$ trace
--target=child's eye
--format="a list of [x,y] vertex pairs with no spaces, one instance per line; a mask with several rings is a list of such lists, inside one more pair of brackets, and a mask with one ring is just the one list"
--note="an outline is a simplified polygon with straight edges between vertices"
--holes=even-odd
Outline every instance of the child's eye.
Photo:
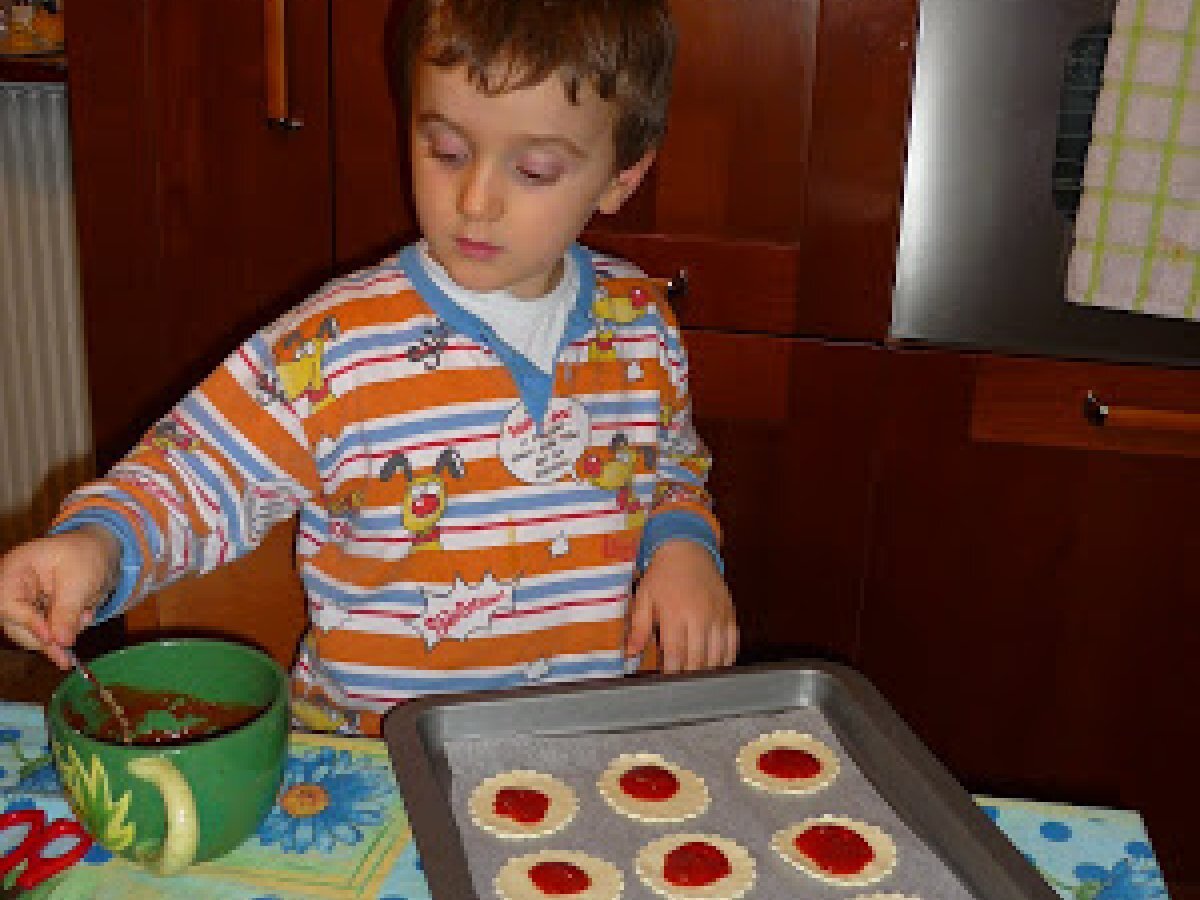
[[428,152],[431,158],[448,165],[458,165],[465,161],[468,155],[468,149],[463,142],[446,135],[430,135],[427,144]]
[[524,180],[532,184],[547,185],[556,182],[562,174],[562,167],[555,163],[536,160],[526,160],[518,163],[516,169],[519,176]]
[[466,157],[466,153],[459,150],[448,149],[432,146],[429,151],[431,157],[440,162],[451,165],[458,165],[465,161]]

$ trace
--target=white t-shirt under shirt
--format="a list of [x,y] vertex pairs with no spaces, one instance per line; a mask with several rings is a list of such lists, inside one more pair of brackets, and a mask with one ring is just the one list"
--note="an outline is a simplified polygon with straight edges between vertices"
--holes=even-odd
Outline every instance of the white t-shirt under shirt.
[[542,297],[526,299],[519,298],[505,290],[478,292],[466,290],[451,280],[443,267],[429,256],[425,242],[419,244],[421,264],[432,281],[456,304],[488,325],[498,337],[545,373],[552,373],[556,351],[565,329],[567,317],[574,304],[579,287],[579,270],[570,254],[565,254],[563,275],[557,286]]

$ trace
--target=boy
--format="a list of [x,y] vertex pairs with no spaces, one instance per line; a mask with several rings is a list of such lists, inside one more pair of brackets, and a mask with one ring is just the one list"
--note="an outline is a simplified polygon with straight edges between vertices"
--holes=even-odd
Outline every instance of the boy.
[[10,638],[66,666],[63,650],[86,623],[118,614],[137,598],[184,574],[207,570],[253,548],[273,523],[298,514],[297,554],[312,622],[293,670],[296,709],[305,721],[330,720],[341,730],[377,734],[380,714],[409,696],[623,674],[633,668],[656,628],[665,672],[732,664],[738,633],[717,553],[717,528],[703,484],[710,460],[691,427],[686,358],[659,284],[622,261],[595,256],[573,242],[595,212],[615,213],[644,177],[663,131],[675,39],[664,0],[412,0],[406,30],[413,191],[423,240],[372,268],[336,281],[252,338],[162,420],[108,476],[68,497],[50,537],[15,548],[0,563],[0,617]]

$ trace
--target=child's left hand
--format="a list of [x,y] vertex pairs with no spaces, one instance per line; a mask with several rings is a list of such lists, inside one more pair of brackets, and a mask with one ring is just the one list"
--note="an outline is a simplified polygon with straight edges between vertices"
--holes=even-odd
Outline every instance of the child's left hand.
[[657,624],[661,653],[661,670],[668,674],[734,664],[738,646],[738,632],[731,595],[710,553],[704,546],[690,540],[672,540],[660,546],[651,558],[631,604],[625,652],[628,657],[643,651]]

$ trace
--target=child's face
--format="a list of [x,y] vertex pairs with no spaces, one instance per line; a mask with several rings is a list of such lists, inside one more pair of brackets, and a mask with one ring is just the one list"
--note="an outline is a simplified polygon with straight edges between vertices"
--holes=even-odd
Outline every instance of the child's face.
[[430,254],[459,286],[476,291],[505,289],[522,298],[539,297],[555,286],[561,276],[562,256],[596,210],[614,213],[639,182],[652,158],[652,152],[627,170],[616,171],[613,138],[616,109],[587,86],[581,86],[577,104],[570,103],[558,76],[534,86],[487,97],[470,83],[463,68],[445,69],[418,63],[413,78],[412,166],[416,211]]

